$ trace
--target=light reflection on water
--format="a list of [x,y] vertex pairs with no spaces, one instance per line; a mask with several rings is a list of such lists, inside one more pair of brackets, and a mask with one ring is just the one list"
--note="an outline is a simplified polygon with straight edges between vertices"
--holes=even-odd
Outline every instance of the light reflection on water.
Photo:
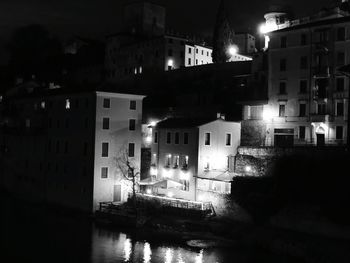
[[127,234],[121,233],[111,236],[103,231],[95,229],[93,232],[92,247],[92,263],[107,262],[126,262],[161,263],[203,263],[208,262],[213,263],[217,262],[218,263],[224,262],[219,260],[214,251],[211,254],[208,248],[208,254],[205,249],[197,250],[193,250],[179,246],[173,245],[164,246],[162,245],[153,245],[146,241],[135,241],[129,236]]

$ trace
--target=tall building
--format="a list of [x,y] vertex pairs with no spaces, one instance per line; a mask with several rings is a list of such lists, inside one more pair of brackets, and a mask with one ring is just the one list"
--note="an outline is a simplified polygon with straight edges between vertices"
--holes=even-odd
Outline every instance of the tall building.
[[[268,58],[268,101],[260,104],[248,103],[244,108],[244,126],[253,133],[260,129],[261,139],[253,143],[268,146],[316,145],[320,146],[327,145],[342,145],[346,143],[348,128],[349,78],[339,71],[340,67],[349,64],[350,58],[350,17],[348,12],[337,7],[327,10],[323,10],[315,16],[293,20],[288,20],[286,14],[282,12],[276,12],[265,15],[266,23],[261,29],[265,36],[265,48]],[[255,127],[252,123],[256,123]]]
[[143,96],[110,92],[101,90],[74,92],[68,92],[62,89],[32,90],[23,87],[15,95],[5,96],[1,104],[2,119],[0,137],[2,167],[0,185],[20,197],[81,210],[91,212],[95,211],[99,207],[99,202],[126,201],[130,190],[130,184],[126,181],[118,168],[125,152],[130,162],[140,169],[142,102]]

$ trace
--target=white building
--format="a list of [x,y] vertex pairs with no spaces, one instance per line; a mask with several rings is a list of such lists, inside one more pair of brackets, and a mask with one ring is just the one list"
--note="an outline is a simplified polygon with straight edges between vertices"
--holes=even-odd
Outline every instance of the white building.
[[160,187],[153,187],[153,193],[157,195],[163,195],[195,201],[211,201],[209,200],[198,200],[197,195],[198,190],[211,191],[221,193],[230,193],[230,184],[233,174],[234,157],[240,142],[240,123],[226,121],[220,118],[216,120],[169,119],[158,123],[153,132],[153,142],[151,152],[152,158],[150,175],[156,178],[155,182]]
[[3,125],[1,129],[1,148],[6,149],[7,154],[3,156],[4,163],[0,182],[11,192],[22,198],[31,198],[37,201],[46,202],[89,212],[95,211],[98,207],[100,202],[125,202],[130,188],[121,175],[116,162],[121,151],[126,151],[137,169],[140,167],[141,130],[142,102],[144,96],[100,91],[86,91],[70,93],[60,89],[46,91],[9,97],[5,97],[6,105]]

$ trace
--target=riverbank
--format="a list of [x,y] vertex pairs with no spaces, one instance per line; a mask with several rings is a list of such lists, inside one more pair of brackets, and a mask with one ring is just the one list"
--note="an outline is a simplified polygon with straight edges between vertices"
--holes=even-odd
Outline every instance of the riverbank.
[[[321,236],[311,235],[299,232],[281,229],[267,225],[259,226],[252,224],[230,221],[219,220],[215,218],[199,220],[192,220],[185,218],[178,217],[173,215],[169,216],[163,215],[164,216],[151,217],[141,229],[129,228],[130,231],[141,240],[149,240],[162,243],[166,242],[179,244],[189,247],[188,241],[195,240],[200,241],[194,244],[199,246],[220,247],[235,247],[256,250],[263,250],[274,254],[278,254],[282,257],[294,258],[296,262],[338,262],[350,262],[350,258],[348,249],[350,246],[348,240],[326,238]],[[67,218],[83,219],[92,222],[91,218],[88,215],[79,213],[59,207],[48,206],[41,204],[29,204],[25,202],[16,200],[14,210],[22,209],[20,216],[27,214],[32,218],[34,214],[35,220],[42,220],[40,215],[43,209],[51,214],[50,218],[60,216],[61,220]],[[117,225],[103,226],[113,231],[121,227]]]

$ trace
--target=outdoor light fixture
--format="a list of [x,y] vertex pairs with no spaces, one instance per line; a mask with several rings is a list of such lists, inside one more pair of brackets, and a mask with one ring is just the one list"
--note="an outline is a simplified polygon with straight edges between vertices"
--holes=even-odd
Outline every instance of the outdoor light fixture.
[[150,170],[150,175],[153,176],[157,176],[158,172],[158,169],[155,167],[151,167]]
[[171,192],[168,192],[167,195],[170,199],[171,198],[175,195]]
[[261,24],[259,28],[259,32],[262,34],[265,34],[278,29],[278,27],[276,23],[264,23],[262,24]]
[[149,126],[153,127],[156,126],[157,122],[155,121],[151,121],[149,124]]
[[232,47],[231,45],[228,49],[228,53],[232,56],[236,55],[238,53],[238,49],[237,46],[232,45]]
[[181,171],[179,175],[181,181],[182,180],[188,181],[190,177],[189,173],[187,172]]
[[245,171],[247,172],[251,172],[252,171],[252,167],[248,165],[246,166],[245,167]]
[[264,107],[263,112],[263,120],[267,121],[272,119],[273,118],[273,114],[271,110],[272,109],[270,109],[266,107]]
[[147,189],[146,192],[147,194],[151,195],[152,194],[152,190],[151,189]]
[[171,178],[173,174],[172,170],[168,169],[163,169],[163,177],[166,178]]
[[152,137],[151,136],[147,136],[146,138],[146,142],[149,143],[153,142],[152,141]]
[[169,67],[173,67],[174,61],[171,59],[169,59],[167,64]]

